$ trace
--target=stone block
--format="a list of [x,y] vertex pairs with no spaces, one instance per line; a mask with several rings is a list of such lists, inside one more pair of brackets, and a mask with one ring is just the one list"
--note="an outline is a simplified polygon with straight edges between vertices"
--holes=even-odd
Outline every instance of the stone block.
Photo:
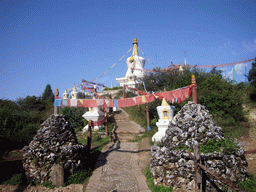
[[57,187],[59,187],[63,186],[64,182],[64,171],[63,166],[62,166],[58,164],[54,164],[51,169],[50,175],[52,183]]

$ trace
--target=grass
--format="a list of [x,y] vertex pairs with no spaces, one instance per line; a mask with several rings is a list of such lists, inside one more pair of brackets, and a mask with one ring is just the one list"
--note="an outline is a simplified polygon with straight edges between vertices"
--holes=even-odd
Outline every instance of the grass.
[[226,138],[225,140],[221,140],[217,141],[217,142],[213,140],[209,140],[206,144],[200,147],[200,152],[204,153],[211,153],[215,151],[220,152],[223,150],[224,151],[228,154],[232,154],[233,153],[239,148],[236,143],[232,139]]
[[144,173],[144,174],[146,177],[148,184],[148,185],[150,188],[152,192],[172,192],[172,187],[159,186],[155,186],[154,183],[154,179],[151,175],[149,165],[148,165]]
[[10,178],[2,183],[3,184],[7,184],[14,185],[18,184],[22,182],[22,173],[17,173],[19,174],[15,174]]

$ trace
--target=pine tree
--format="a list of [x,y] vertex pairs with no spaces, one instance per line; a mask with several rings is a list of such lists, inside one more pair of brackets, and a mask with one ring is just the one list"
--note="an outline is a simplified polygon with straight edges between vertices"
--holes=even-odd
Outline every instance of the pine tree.
[[43,94],[42,97],[42,98],[44,101],[48,100],[54,102],[54,99],[55,97],[50,85],[48,84],[47,84]]
[[255,87],[256,87],[256,57],[255,56],[255,61],[253,62],[252,63],[252,67],[249,71],[249,73],[247,77],[249,82]]

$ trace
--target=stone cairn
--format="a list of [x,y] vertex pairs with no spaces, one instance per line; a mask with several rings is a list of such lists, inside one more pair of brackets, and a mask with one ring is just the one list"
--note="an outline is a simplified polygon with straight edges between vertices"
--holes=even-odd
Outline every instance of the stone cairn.
[[[159,147],[155,144],[151,149],[151,156],[150,163],[151,173],[154,178],[155,185],[173,186],[174,191],[178,190],[193,191],[195,184],[194,177],[195,173],[194,168],[194,161],[189,157],[188,148],[193,152],[195,143],[201,146],[205,144],[210,140],[218,141],[221,140],[225,140],[221,127],[216,126],[212,119],[212,115],[210,115],[208,110],[206,110],[204,106],[189,101],[174,117],[169,126],[164,137],[162,138],[161,143],[163,147]],[[221,152],[216,152],[204,154],[201,153],[204,157],[205,166],[211,170],[221,175],[223,178],[228,179],[235,183],[246,180],[248,176],[247,173],[247,168],[248,164],[245,158],[245,151],[238,142],[237,144],[238,147],[232,155],[225,150],[221,150]],[[222,188],[221,182],[206,173],[220,188]],[[207,191],[216,191],[207,180],[206,184],[207,186]]]
[[85,158],[86,150],[86,145],[82,144],[78,144],[77,138],[73,128],[67,118],[62,115],[51,115],[45,122],[41,124],[41,128],[37,132],[37,133],[29,145],[24,147],[23,150],[25,152],[23,156],[23,166],[25,173],[26,178],[30,181],[36,181],[42,183],[46,181],[52,181],[51,174],[51,170],[53,166],[57,164],[63,167],[65,174],[73,174],[76,169],[81,167]]

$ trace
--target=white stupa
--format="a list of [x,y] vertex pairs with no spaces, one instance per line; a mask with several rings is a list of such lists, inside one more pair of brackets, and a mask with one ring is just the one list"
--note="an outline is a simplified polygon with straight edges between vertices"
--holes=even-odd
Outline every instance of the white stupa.
[[158,122],[156,122],[156,126],[158,127],[158,132],[157,132],[153,135],[152,140],[153,142],[157,142],[161,141],[161,140],[165,135],[166,130],[167,130],[170,123],[173,118],[174,114],[175,107],[173,106],[171,106],[166,102],[165,97],[162,101],[162,102],[161,106],[158,106],[157,109],[158,114],[159,118]]
[[[127,58],[126,62],[127,64],[128,69],[126,73],[125,77],[120,78],[116,78],[116,80],[120,83],[120,87],[121,86],[127,85],[128,87],[135,88],[135,86],[138,82],[138,79],[143,77],[144,75],[145,77],[145,71],[143,71],[145,64],[145,60],[144,58],[139,56],[138,53],[138,45],[137,40],[135,37],[133,44],[133,52],[131,57]],[[132,68],[135,68],[140,70],[132,70]]]

